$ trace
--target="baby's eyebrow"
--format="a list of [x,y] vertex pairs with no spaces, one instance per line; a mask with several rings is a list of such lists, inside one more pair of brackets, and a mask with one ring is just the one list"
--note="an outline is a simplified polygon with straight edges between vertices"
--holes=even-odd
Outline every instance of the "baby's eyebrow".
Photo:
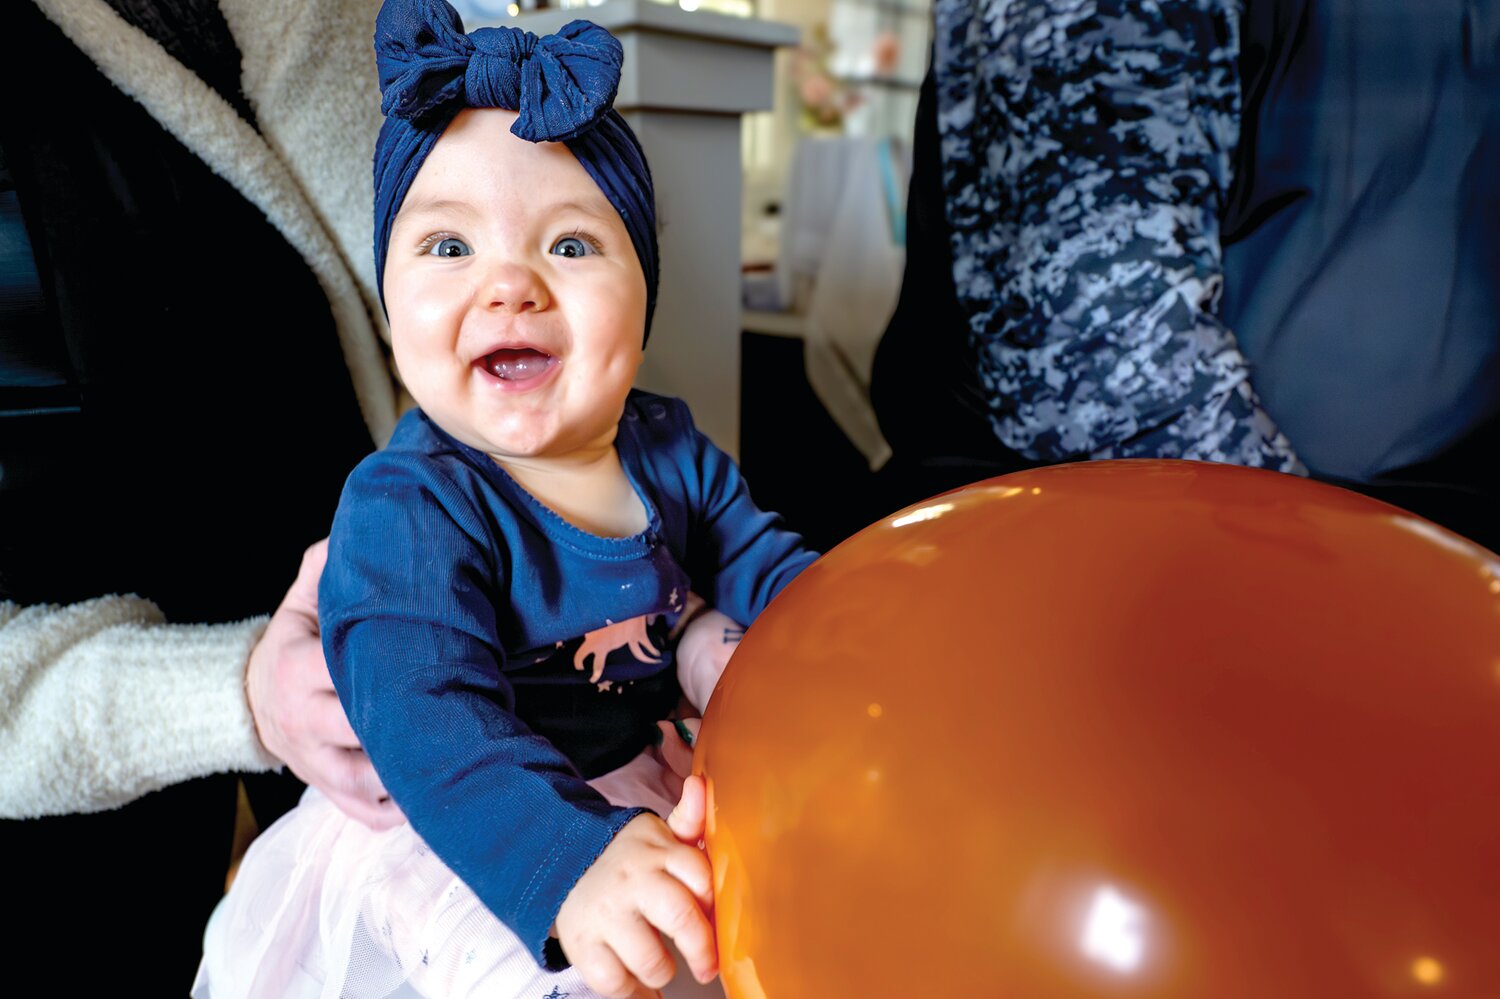
[[[412,219],[432,215],[464,215],[472,218],[480,215],[480,208],[462,199],[427,197],[406,200],[392,221],[393,230]],[[619,217],[610,204],[604,199],[569,199],[532,205],[530,212],[539,215],[555,215],[573,212],[589,216],[605,224],[616,221]]]
[[604,222],[609,222],[619,217],[607,201],[587,201],[568,200],[559,202],[543,204],[542,210],[558,213],[574,211],[591,216]]
[[404,219],[412,216],[445,213],[461,213],[471,215],[475,213],[474,207],[465,201],[450,199],[426,199],[420,198],[406,201],[396,215],[392,223],[393,228]]

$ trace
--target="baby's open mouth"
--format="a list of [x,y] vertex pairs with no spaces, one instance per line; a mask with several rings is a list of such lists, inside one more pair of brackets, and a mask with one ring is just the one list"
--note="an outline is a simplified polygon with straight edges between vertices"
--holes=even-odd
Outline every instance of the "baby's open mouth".
[[497,378],[508,381],[523,381],[543,375],[556,361],[556,357],[530,347],[499,349],[480,358],[478,362],[484,369]]

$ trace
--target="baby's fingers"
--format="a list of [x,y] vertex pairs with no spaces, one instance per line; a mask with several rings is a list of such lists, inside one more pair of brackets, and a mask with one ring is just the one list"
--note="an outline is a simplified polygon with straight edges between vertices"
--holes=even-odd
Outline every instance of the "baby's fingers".
[[[690,896],[679,890],[653,893],[642,900],[641,912],[650,923],[671,938],[686,961],[694,977],[700,982],[710,981],[717,971],[716,950],[713,927],[698,904]],[[637,975],[650,984],[656,984],[658,979],[648,978],[637,969]],[[671,974],[659,983],[665,985]]]
[[669,851],[664,864],[664,870],[678,885],[690,892],[700,908],[706,912],[712,911],[713,905],[712,880],[712,869],[706,854],[697,848],[679,848]]
[[679,841],[689,845],[695,845],[705,836],[707,807],[705,781],[701,775],[689,775],[684,778],[682,796],[666,820],[670,830]]
[[658,992],[645,986],[629,971],[624,963],[611,947],[601,941],[597,943],[578,959],[572,961],[573,966],[588,987],[597,992],[612,999],[642,999],[659,996]]
[[650,914],[643,905],[642,912],[646,919],[636,918],[610,935],[610,943],[628,973],[643,986],[659,990],[670,982],[676,970],[675,963],[656,930],[652,928]]

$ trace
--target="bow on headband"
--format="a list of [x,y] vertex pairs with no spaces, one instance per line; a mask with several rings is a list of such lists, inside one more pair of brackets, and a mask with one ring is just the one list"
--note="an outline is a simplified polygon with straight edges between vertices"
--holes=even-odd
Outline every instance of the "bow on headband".
[[623,54],[621,44],[603,28],[581,19],[570,22],[555,34],[541,37],[512,27],[482,28],[465,35],[459,14],[443,0],[388,0],[377,18],[375,42],[384,114],[416,121],[436,111],[450,113],[465,107],[500,107],[520,113],[512,133],[529,141],[565,141],[594,126],[611,107],[619,85]]
[[619,84],[623,53],[619,42],[604,29],[583,20],[570,22],[556,34],[539,37],[516,28],[482,28],[465,35],[460,15],[444,0],[387,0],[377,18],[375,45],[386,119],[374,151],[374,243],[377,285],[383,298],[383,276],[391,224],[425,159],[453,118],[466,107],[499,107],[519,112],[511,131],[522,140],[564,142],[622,218],[647,281],[645,328],[649,332],[655,305],[659,269],[653,182],[639,141],[612,105]]

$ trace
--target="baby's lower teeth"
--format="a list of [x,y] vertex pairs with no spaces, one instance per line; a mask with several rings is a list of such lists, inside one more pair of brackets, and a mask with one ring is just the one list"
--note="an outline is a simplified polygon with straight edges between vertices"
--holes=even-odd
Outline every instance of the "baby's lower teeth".
[[520,351],[502,350],[486,358],[486,367],[493,376],[503,380],[525,380],[542,375],[550,367],[551,357],[535,351]]

